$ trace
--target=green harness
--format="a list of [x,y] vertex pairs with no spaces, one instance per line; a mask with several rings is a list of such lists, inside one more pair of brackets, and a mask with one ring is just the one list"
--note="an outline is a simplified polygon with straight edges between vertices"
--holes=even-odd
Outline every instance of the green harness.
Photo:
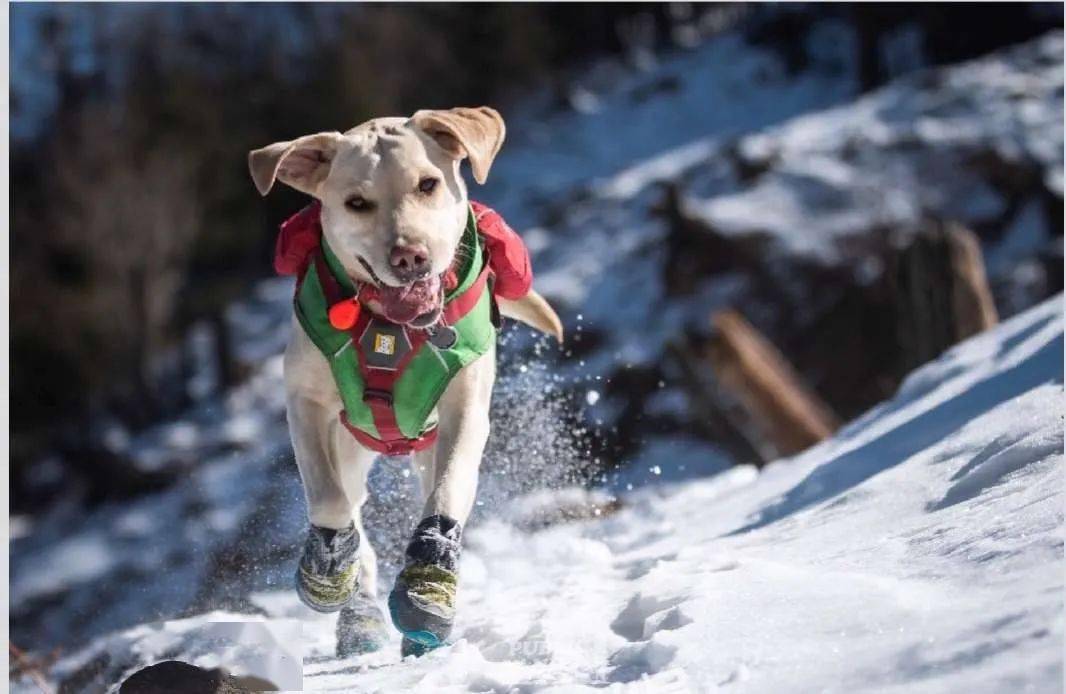
[[437,403],[453,377],[463,368],[490,350],[496,337],[493,302],[489,266],[472,210],[457,254],[462,261],[456,271],[457,285],[445,295],[442,323],[455,329],[455,342],[445,348],[432,344],[426,331],[390,322],[363,309],[353,327],[342,331],[330,324],[329,308],[337,302],[357,296],[358,289],[323,238],[315,258],[300,278],[294,302],[296,315],[305,332],[328,361],[345,409],[339,415],[343,423],[362,444],[381,453],[400,455],[428,447],[436,440]]

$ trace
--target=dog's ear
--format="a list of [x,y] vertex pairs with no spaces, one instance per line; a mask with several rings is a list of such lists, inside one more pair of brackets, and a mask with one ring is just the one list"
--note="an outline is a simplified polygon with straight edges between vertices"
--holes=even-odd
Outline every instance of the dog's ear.
[[477,108],[456,108],[445,110],[420,110],[411,117],[410,124],[420,129],[432,138],[446,152],[455,159],[469,158],[474,178],[480,184],[484,184],[493,161],[503,144],[506,131],[503,119],[497,111],[489,107],[482,106]]
[[278,142],[250,152],[248,156],[249,171],[260,194],[265,196],[271,189],[275,179],[310,195],[314,195],[318,186],[328,175],[332,161],[343,136],[337,132],[325,132],[305,136],[291,141]]

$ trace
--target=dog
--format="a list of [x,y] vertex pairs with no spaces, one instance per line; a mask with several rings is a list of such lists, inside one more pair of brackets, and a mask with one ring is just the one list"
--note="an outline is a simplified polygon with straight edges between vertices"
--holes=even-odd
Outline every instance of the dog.
[[405,564],[387,600],[392,620],[403,636],[403,654],[422,653],[443,643],[453,627],[462,531],[475,500],[479,466],[489,433],[489,407],[495,376],[495,340],[498,315],[514,318],[563,341],[561,321],[546,300],[527,286],[509,296],[488,285],[476,297],[474,290],[500,274],[489,272],[482,216],[494,221],[497,232],[513,234],[492,211],[472,205],[459,166],[466,158],[476,182],[484,183],[506,136],[505,122],[494,108],[480,107],[417,111],[412,117],[375,118],[343,133],[324,131],[250,151],[247,164],[258,191],[265,196],[277,180],[314,198],[311,222],[318,225],[322,248],[300,273],[290,342],[283,357],[288,425],[307,501],[310,526],[296,577],[297,593],[309,607],[322,612],[343,611],[338,622],[338,653],[345,655],[378,649],[388,637],[376,600],[377,569],[374,550],[365,539],[360,510],[367,498],[367,474],[378,453],[411,452],[424,496],[422,516],[407,547]]

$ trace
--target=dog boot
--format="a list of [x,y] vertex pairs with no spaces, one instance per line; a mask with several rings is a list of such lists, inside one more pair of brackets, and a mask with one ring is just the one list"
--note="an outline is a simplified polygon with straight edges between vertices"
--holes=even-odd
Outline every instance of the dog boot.
[[343,609],[352,599],[357,587],[359,565],[357,553],[360,537],[353,524],[338,531],[311,525],[296,574],[297,594],[305,605],[319,612],[332,612]]
[[425,519],[418,525],[407,548],[405,568],[399,574],[389,598],[389,607],[394,625],[403,633],[405,645],[410,640],[412,648],[416,645],[429,649],[442,645],[450,633],[454,619],[458,564],[462,529],[457,521],[442,515],[435,515]]
[[402,640],[401,647],[401,658],[405,658],[411,656],[418,658],[434,649],[410,639],[405,636]]
[[358,591],[354,599],[340,613],[337,624],[337,658],[344,658],[379,651],[389,640],[389,632],[385,619],[374,598],[362,591]]

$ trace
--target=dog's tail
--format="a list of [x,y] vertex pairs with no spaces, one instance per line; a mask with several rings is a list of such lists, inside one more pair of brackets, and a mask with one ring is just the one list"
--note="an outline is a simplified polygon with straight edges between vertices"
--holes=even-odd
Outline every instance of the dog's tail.
[[561,345],[563,338],[563,327],[557,314],[547,301],[535,291],[530,289],[526,295],[516,300],[510,300],[499,297],[498,302],[502,315],[518,320],[540,331],[555,337]]

